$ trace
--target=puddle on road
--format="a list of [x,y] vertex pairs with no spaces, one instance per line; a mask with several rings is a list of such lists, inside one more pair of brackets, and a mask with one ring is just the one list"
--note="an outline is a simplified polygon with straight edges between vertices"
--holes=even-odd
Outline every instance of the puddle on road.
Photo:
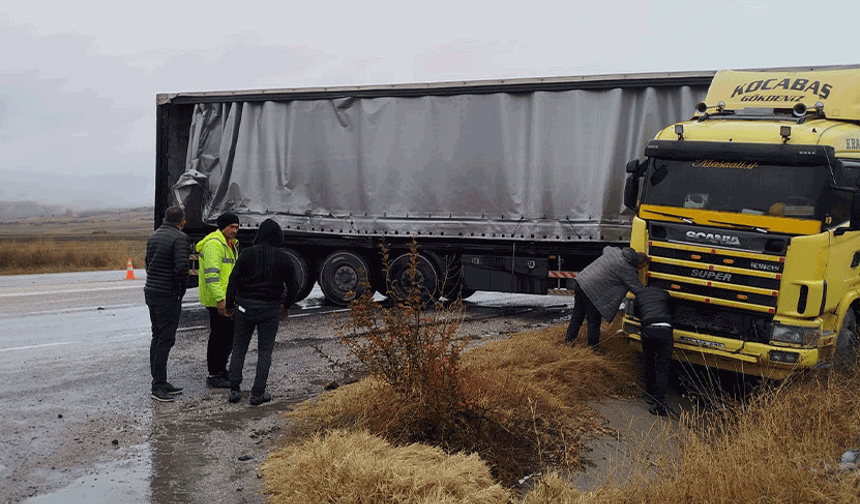
[[153,412],[153,424],[149,442],[129,447],[117,460],[96,464],[86,471],[91,473],[73,482],[61,490],[48,494],[34,496],[24,501],[28,504],[39,504],[61,502],[71,504],[94,504],[124,502],[159,503],[165,502],[184,504],[199,501],[197,485],[203,477],[212,456],[206,453],[206,437],[214,431],[230,432],[242,428],[246,423],[258,421],[266,416],[280,414],[295,404],[308,398],[303,397],[269,404],[263,408],[250,408],[237,411],[221,411],[196,417],[186,411],[177,416],[177,411]]
[[96,464],[93,474],[80,478],[62,490],[49,494],[33,497],[24,501],[28,504],[54,503],[61,502],[72,504],[81,503],[93,504],[127,502],[149,502],[149,482],[151,462],[151,456],[149,443],[131,446],[123,460],[102,464]]

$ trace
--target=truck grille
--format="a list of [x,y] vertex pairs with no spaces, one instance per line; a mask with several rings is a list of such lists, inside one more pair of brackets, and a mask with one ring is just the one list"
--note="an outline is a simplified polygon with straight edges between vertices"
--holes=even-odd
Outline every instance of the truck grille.
[[728,309],[715,309],[704,310],[702,304],[686,301],[678,300],[673,303],[672,309],[673,313],[674,327],[686,331],[711,335],[725,338],[764,343],[768,342],[772,322],[772,318],[765,316],[759,316]]
[[673,296],[675,328],[745,341],[767,341],[776,309],[788,238],[771,235],[755,235],[737,231],[740,238],[731,240],[736,246],[714,247],[701,243],[701,237],[710,235],[699,227],[660,223],[649,227],[651,239],[648,243],[649,266],[647,275],[650,284],[664,289]]

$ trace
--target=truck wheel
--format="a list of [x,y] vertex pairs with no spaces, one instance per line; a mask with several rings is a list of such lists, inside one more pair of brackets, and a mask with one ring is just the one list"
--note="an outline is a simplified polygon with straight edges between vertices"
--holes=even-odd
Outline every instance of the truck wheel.
[[[440,295],[440,277],[436,266],[433,261],[421,252],[418,256],[416,273],[414,279],[415,285],[420,293],[420,300],[424,303],[437,300]],[[405,253],[395,259],[391,264],[389,269],[391,293],[399,300],[407,300],[413,280],[410,276],[410,253]]]
[[298,302],[305,299],[312,289],[315,282],[312,273],[309,268],[307,262],[299,252],[289,248],[282,248],[290,259],[296,272],[297,276],[298,290],[295,301]]
[[858,345],[860,341],[860,332],[858,332],[857,319],[856,313],[853,308],[849,308],[845,316],[837,338],[835,353],[835,365],[840,366],[845,366],[854,362]]
[[369,268],[367,262],[359,255],[346,251],[338,251],[329,255],[323,262],[318,280],[321,288],[327,300],[333,304],[346,307],[355,296],[361,296],[368,288],[368,283],[363,281],[368,278]]

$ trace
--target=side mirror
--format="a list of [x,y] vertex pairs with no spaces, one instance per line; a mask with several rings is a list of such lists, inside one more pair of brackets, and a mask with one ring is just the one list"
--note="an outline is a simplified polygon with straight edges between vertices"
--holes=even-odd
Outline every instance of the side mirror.
[[637,203],[639,192],[639,180],[644,170],[647,165],[647,161],[640,162],[635,159],[630,161],[626,165],[625,170],[628,174],[625,185],[624,192],[624,205],[631,210],[636,211]]
[[630,209],[636,211],[637,202],[639,190],[639,178],[636,174],[632,174],[627,177],[624,190],[624,205]]
[[638,170],[639,166],[639,161],[635,159],[630,161],[626,164],[625,172],[629,174],[634,173]]

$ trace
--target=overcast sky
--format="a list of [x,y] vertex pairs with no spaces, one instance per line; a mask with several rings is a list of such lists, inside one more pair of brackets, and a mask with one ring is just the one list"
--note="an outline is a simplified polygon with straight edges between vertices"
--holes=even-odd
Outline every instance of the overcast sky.
[[507,78],[824,65],[860,63],[857,39],[860,3],[853,0],[783,1],[750,0],[506,1],[437,0],[432,2],[343,1],[197,2],[150,0],[135,2],[80,0],[72,2],[31,0],[5,3],[0,9],[0,195],[0,200],[27,200],[76,206],[151,206],[154,199],[155,95],[170,92]]

